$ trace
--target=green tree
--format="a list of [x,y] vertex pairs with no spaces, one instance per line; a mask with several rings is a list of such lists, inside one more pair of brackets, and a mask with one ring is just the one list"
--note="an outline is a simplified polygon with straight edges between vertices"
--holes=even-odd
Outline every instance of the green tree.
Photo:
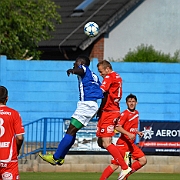
[[10,59],[39,59],[40,55],[40,51],[37,51],[37,47],[39,42],[43,40],[47,40],[51,38],[51,31],[55,31],[55,24],[61,23],[61,17],[58,13],[56,9],[61,8],[55,4],[52,0],[0,0],[0,55],[6,55]]
[[155,50],[153,46],[151,45],[147,45],[142,44],[135,49],[136,50],[131,51],[131,50],[127,53],[123,59],[124,62],[160,62],[171,63],[175,63],[180,62],[180,52],[178,49],[174,54],[174,56],[172,56],[168,53],[169,54],[166,54],[160,51]]

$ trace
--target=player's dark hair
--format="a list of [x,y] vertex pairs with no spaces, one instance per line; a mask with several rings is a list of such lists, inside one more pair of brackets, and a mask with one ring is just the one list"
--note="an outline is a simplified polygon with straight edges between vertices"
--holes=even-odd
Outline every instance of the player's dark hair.
[[104,68],[105,70],[108,66],[112,71],[112,66],[109,61],[105,60],[101,61],[97,64],[97,66],[98,68],[101,64]]
[[0,102],[3,103],[5,102],[8,95],[8,91],[4,86],[0,86]]
[[137,103],[137,97],[135,95],[131,94],[130,94],[126,97],[126,101],[127,103],[128,99],[132,99],[132,98],[136,100]]
[[89,66],[90,64],[90,60],[88,56],[84,55],[80,55],[76,58],[78,59],[82,59],[83,60],[85,65]]

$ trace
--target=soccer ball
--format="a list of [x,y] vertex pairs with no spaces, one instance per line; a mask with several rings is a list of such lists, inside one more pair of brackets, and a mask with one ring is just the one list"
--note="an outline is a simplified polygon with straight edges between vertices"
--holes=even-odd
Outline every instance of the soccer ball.
[[92,37],[94,37],[98,34],[99,30],[99,26],[94,22],[87,22],[89,23],[85,24],[84,28],[84,32],[87,36]]

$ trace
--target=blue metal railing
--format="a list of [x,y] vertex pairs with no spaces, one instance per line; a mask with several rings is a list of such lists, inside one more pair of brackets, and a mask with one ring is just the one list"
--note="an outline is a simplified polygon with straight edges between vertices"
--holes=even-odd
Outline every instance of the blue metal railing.
[[[20,152],[19,159],[21,159],[27,156],[38,153],[38,152],[42,152],[42,154],[46,154],[47,151],[55,151],[57,148],[59,143],[67,129],[70,123],[70,118],[42,118],[24,125],[25,131],[24,143],[23,144]],[[101,151],[99,150],[105,151],[98,147],[97,148],[96,137],[96,129],[97,119],[92,119],[87,126],[78,131],[75,143],[71,149],[71,151],[81,150],[82,151],[90,150],[93,151]]]
[[[39,152],[43,152],[41,153],[46,154],[46,151],[53,150],[57,148],[57,145],[62,138],[64,133],[64,118],[42,118],[24,125],[25,131],[24,143],[23,144],[20,152],[19,159],[20,159],[29,155],[38,153]],[[67,121],[71,120],[66,118]]]

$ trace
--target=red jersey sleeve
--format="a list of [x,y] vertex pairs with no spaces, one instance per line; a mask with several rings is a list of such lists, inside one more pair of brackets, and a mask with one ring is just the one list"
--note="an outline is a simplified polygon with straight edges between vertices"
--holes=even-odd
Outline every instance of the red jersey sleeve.
[[128,115],[126,112],[127,111],[125,111],[121,113],[120,119],[118,123],[118,126],[123,126],[126,122]]
[[14,117],[14,127],[15,133],[16,135],[23,134],[25,133],[24,128],[22,124],[22,120],[20,114],[16,111],[15,110]]

